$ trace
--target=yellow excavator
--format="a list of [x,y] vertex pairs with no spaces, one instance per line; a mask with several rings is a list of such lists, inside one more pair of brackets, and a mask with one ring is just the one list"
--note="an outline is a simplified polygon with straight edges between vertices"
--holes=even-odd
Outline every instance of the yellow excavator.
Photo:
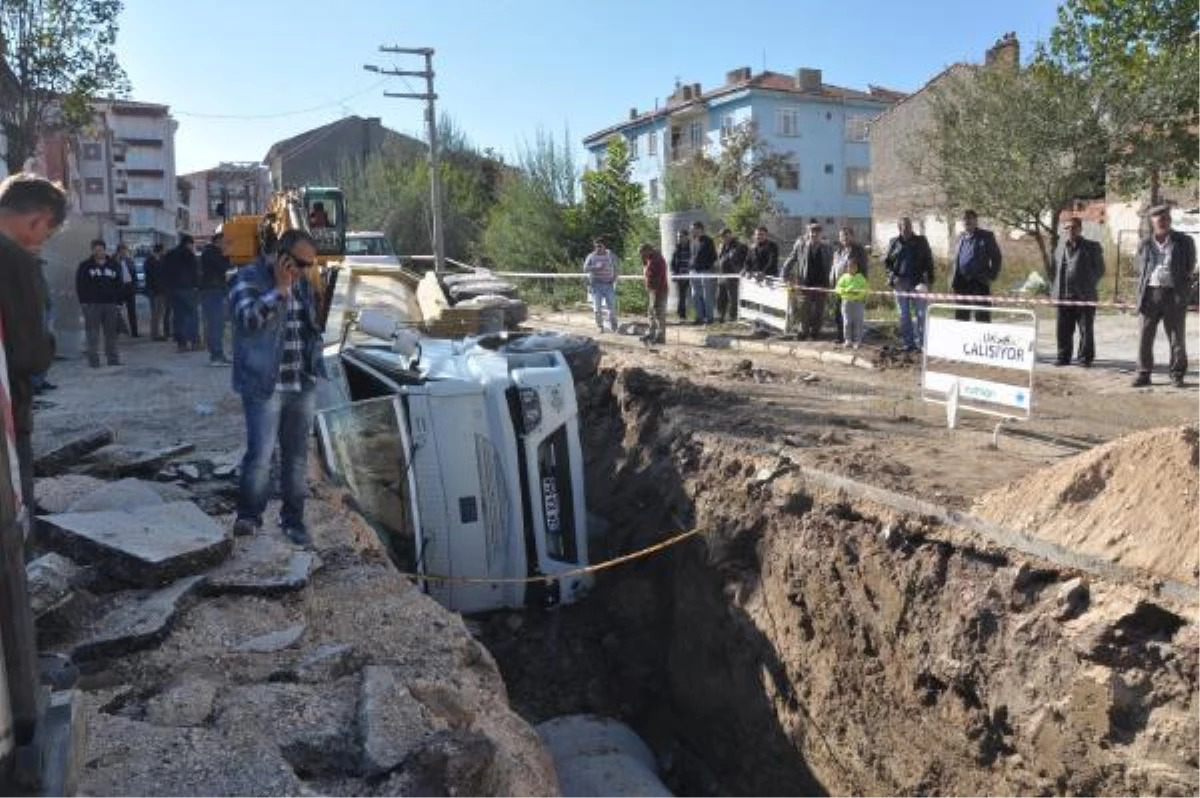
[[[221,227],[226,243],[226,252],[232,264],[238,267],[254,262],[261,252],[270,252],[281,235],[290,229],[300,229],[310,234],[316,243],[319,268],[308,276],[320,298],[319,323],[323,329],[327,319],[335,288],[340,264],[345,255],[347,224],[345,197],[342,189],[333,187],[299,187],[273,192],[266,212],[262,215],[246,215],[227,218]],[[224,208],[221,202],[217,208],[218,215],[224,216]]]

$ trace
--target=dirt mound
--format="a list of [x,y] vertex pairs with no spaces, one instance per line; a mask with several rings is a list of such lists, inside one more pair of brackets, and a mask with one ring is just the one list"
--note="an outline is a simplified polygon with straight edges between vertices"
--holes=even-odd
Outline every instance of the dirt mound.
[[1197,537],[1200,439],[1195,425],[1154,429],[1129,435],[1050,467],[1038,471],[983,496],[973,505],[975,514],[1081,552],[1182,581],[1195,582],[1200,562],[1200,541]]

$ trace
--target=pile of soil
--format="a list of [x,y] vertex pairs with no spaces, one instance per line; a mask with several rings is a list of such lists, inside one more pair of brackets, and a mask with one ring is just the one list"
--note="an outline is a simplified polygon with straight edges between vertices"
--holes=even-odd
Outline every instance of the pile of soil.
[[974,514],[1022,530],[1059,545],[1173,579],[1195,583],[1200,565],[1200,542],[1197,535],[1200,439],[1196,425],[1153,429],[1132,434],[1032,474],[989,493],[975,502]]

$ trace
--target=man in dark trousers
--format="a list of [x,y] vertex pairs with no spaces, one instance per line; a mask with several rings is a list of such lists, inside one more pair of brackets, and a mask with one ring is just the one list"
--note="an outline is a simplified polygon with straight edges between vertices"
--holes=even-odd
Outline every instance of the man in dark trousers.
[[738,281],[747,261],[748,248],[737,239],[730,228],[724,228],[720,234],[721,243],[717,260],[717,269],[719,273],[730,276],[720,279],[717,289],[716,306],[718,323],[725,323],[726,319],[735,320],[738,314]]
[[197,309],[197,291],[199,283],[199,270],[194,248],[194,239],[189,234],[181,234],[179,244],[165,255],[164,262],[164,272],[171,290],[172,325],[178,352],[183,353],[199,349],[199,329]]
[[822,226],[814,221],[809,224],[806,234],[797,239],[789,256],[782,268],[782,277],[791,284],[791,302],[793,314],[793,329],[798,328],[797,336],[798,340],[817,339],[821,331],[832,266],[833,255],[832,248],[822,240]]
[[691,281],[692,297],[696,310],[696,318],[693,324],[712,324],[714,317],[716,290],[716,281],[707,277],[713,273],[717,256],[716,248],[712,238],[705,233],[705,228],[702,222],[696,221],[691,224],[691,249],[689,267],[689,273],[694,276]]
[[136,268],[128,244],[120,243],[117,248],[114,259],[121,268],[125,301],[126,319],[131,337],[139,337],[137,313],[137,301]]
[[679,320],[685,321],[687,317],[687,304],[689,292],[689,281],[687,276],[690,262],[690,238],[686,229],[680,229],[677,234],[676,244],[671,256],[670,270],[677,294],[677,313]]
[[85,344],[89,367],[100,368],[99,343],[102,335],[104,341],[105,357],[109,366],[121,365],[117,342],[119,327],[119,311],[125,300],[125,290],[120,264],[107,255],[105,240],[96,239],[91,242],[92,252],[91,256],[79,264],[76,274],[76,290],[85,321]]
[[165,341],[169,337],[171,317],[168,292],[162,262],[164,247],[162,243],[156,243],[144,262],[145,282],[145,289],[151,303],[151,336],[154,341]]
[[1187,363],[1185,325],[1190,284],[1197,267],[1196,247],[1192,237],[1171,229],[1170,206],[1162,205],[1150,210],[1152,234],[1141,242],[1136,258],[1140,269],[1137,298],[1137,305],[1140,316],[1140,328],[1138,354],[1138,372],[1132,384],[1135,388],[1149,385],[1153,364],[1153,348],[1158,326],[1161,322],[1167,337],[1170,350],[1169,372],[1174,386],[1183,388]]
[[928,291],[934,280],[932,250],[925,236],[915,233],[909,216],[898,219],[898,235],[889,241],[884,260],[888,275],[888,285],[894,290],[899,316],[899,331],[906,352],[917,352],[924,343],[925,313],[926,306],[923,300],[914,295]]
[[38,254],[44,244],[63,222],[66,215],[66,196],[60,187],[41,177],[19,173],[0,181],[0,311],[16,440],[22,500],[32,514],[34,506],[34,481],[31,437],[32,433],[33,376],[47,371],[54,357],[54,340],[45,323],[44,312],[46,297],[41,293],[44,287],[38,275],[39,267]]
[[[991,296],[991,283],[1000,275],[1002,256],[993,232],[978,227],[978,217],[974,210],[969,209],[964,211],[962,218],[963,231],[958,237],[951,262],[951,288],[954,294],[966,296]],[[974,310],[975,320],[986,323],[991,321],[991,313],[985,310]],[[969,321],[973,311],[964,309],[955,311],[956,320]],[[983,306],[990,306],[992,301],[984,299],[964,300],[961,304]]]
[[208,348],[211,366],[231,366],[230,361],[226,359],[223,348],[225,332],[225,310],[227,279],[227,273],[231,265],[225,251],[225,240],[222,232],[220,227],[210,242],[201,251],[200,302],[204,319],[205,338]]
[[643,263],[645,285],[647,292],[648,307],[647,312],[649,326],[648,333],[641,339],[647,344],[664,344],[666,340],[666,311],[668,290],[667,277],[667,265],[662,256],[649,243],[643,243],[639,248],[639,254]]
[[[1101,245],[1082,236],[1082,221],[1076,217],[1066,222],[1067,235],[1055,257],[1055,272],[1052,294],[1055,300],[1096,302],[1098,297],[1097,287],[1105,272],[1103,252]],[[1078,327],[1080,336],[1077,361],[1084,367],[1090,367],[1095,356],[1094,326],[1095,306],[1058,305],[1056,330],[1057,344],[1056,366],[1067,366],[1071,361],[1074,344],[1074,331]]]

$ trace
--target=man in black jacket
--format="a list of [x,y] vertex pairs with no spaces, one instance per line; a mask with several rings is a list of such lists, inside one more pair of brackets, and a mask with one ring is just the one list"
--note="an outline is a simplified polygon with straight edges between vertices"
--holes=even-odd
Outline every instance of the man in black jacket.
[[925,236],[914,233],[910,217],[901,217],[898,222],[898,235],[889,241],[884,260],[888,275],[888,285],[894,290],[899,316],[900,333],[905,351],[914,352],[919,350],[924,341],[926,302],[914,294],[926,293],[934,281],[932,250]]
[[753,246],[749,249],[746,267],[747,275],[754,277],[779,277],[779,250],[777,244],[769,238],[769,232],[766,226],[760,226],[755,230]]
[[[964,211],[962,218],[963,231],[958,237],[951,263],[951,289],[955,294],[967,296],[991,296],[991,283],[1000,275],[1002,256],[994,235],[991,231],[979,228],[976,211],[968,209]],[[991,312],[984,310],[955,310],[956,320],[969,321],[973,312],[976,321],[987,323],[991,320]],[[980,306],[990,306],[992,301],[985,299],[969,299],[960,304]]]
[[833,255],[832,248],[822,240],[822,226],[814,220],[808,225],[806,234],[798,238],[782,268],[782,277],[791,284],[792,326],[799,340],[818,339],[821,331],[832,266]]
[[189,234],[181,234],[179,244],[164,257],[164,272],[171,291],[172,325],[178,352],[182,353],[199,349],[199,333],[197,313],[197,292],[199,281],[199,271],[194,248],[194,239]]
[[[1105,272],[1103,251],[1099,243],[1082,237],[1082,220],[1074,218],[1067,221],[1067,235],[1055,257],[1055,275],[1052,294],[1055,300],[1096,302],[1098,298],[1097,287]],[[1058,305],[1056,330],[1057,346],[1056,366],[1067,366],[1071,360],[1076,326],[1080,333],[1078,360],[1083,367],[1090,367],[1095,355],[1094,328],[1095,306]]]
[[1185,339],[1185,324],[1190,283],[1196,271],[1197,261],[1195,242],[1190,236],[1171,229],[1170,206],[1156,206],[1150,211],[1152,234],[1141,242],[1136,258],[1140,269],[1137,298],[1140,326],[1137,375],[1133,383],[1134,388],[1149,385],[1153,364],[1153,345],[1160,320],[1166,334],[1170,350],[1169,369],[1173,385],[1183,388],[1187,362]]
[[104,348],[108,365],[120,365],[117,342],[120,306],[125,302],[125,290],[119,263],[107,255],[105,242],[101,238],[91,241],[92,255],[78,265],[76,276],[76,290],[85,320],[85,335],[87,356],[90,367],[100,368],[99,341],[102,333],[104,340]]
[[157,243],[153,246],[151,254],[147,256],[144,263],[145,281],[145,289],[151,303],[151,338],[156,341],[166,341],[169,335],[171,318],[168,287],[166,283],[162,261],[164,249],[163,244]]
[[225,251],[225,240],[219,227],[216,233],[209,244],[205,245],[201,253],[200,300],[204,318],[205,339],[208,347],[211,366],[228,366],[232,364],[224,355],[223,347],[225,332],[225,304],[227,280],[227,272],[231,266]]
[[34,480],[31,438],[32,431],[33,375],[45,372],[50,367],[54,354],[54,340],[45,323],[44,312],[46,297],[41,294],[43,286],[38,276],[39,264],[37,256],[45,242],[65,220],[67,199],[61,188],[46,179],[29,174],[17,174],[0,181],[0,312],[15,430],[22,500],[32,513]]
[[677,316],[683,322],[687,317],[687,304],[690,282],[687,276],[690,262],[690,241],[687,229],[680,229],[677,234],[676,244],[670,260],[670,272],[674,281],[677,294]]
[[716,303],[718,323],[725,323],[727,317],[731,320],[736,320],[738,313],[738,282],[746,264],[748,248],[737,239],[730,228],[725,228],[720,232],[721,244],[717,260],[717,269],[721,274],[730,276],[721,279],[718,284]]
[[712,324],[714,317],[716,290],[716,280],[705,278],[713,272],[717,256],[717,252],[712,238],[706,235],[703,223],[695,220],[691,227],[691,254],[688,271],[693,275],[692,284],[692,297],[696,307],[696,318],[693,324]]
[[139,337],[137,314],[137,299],[136,268],[128,244],[120,243],[117,248],[114,258],[121,270],[125,301],[126,319],[131,337]]

